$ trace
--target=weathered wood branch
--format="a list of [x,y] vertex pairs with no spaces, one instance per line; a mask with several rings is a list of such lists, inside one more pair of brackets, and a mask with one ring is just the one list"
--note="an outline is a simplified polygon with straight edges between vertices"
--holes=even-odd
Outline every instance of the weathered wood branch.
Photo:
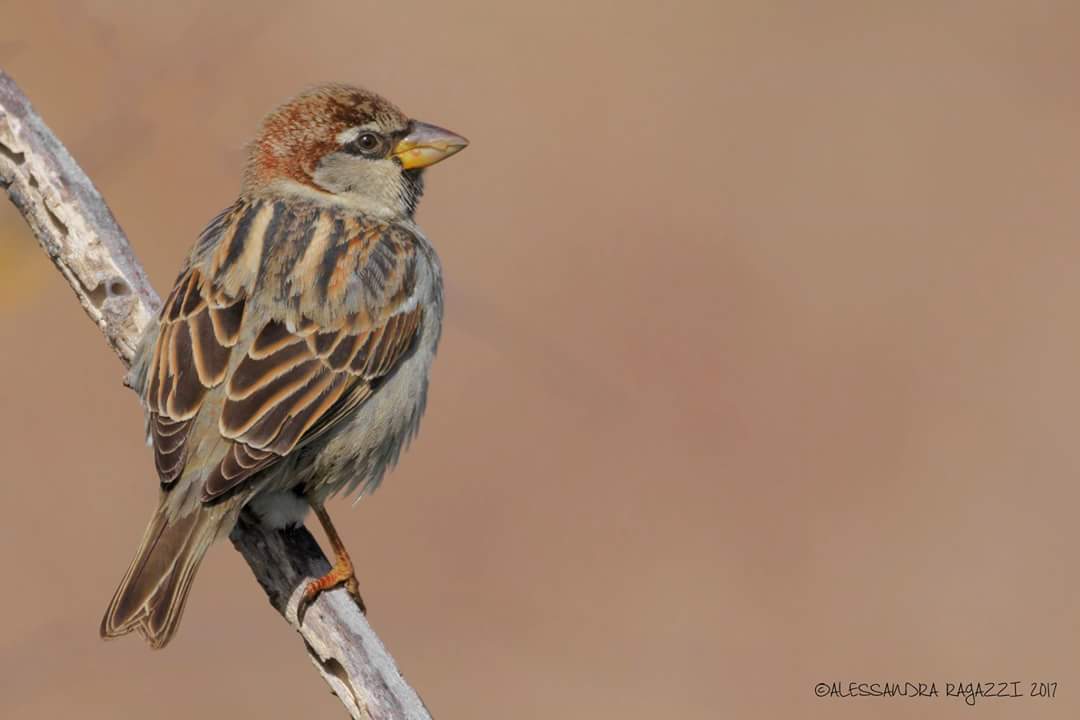
[[[71,286],[80,303],[126,366],[130,363],[143,328],[155,320],[160,302],[120,227],[93,184],[37,114],[13,80],[0,69],[0,182],[47,254]],[[343,589],[323,593],[306,612],[302,628],[296,621],[296,606],[306,580],[324,574],[331,567],[313,537],[303,528],[286,531],[269,530],[244,516],[230,537],[235,547],[242,553],[273,606],[302,637],[307,655],[353,718],[378,720],[431,720],[417,693],[402,678],[395,663],[356,605]]]

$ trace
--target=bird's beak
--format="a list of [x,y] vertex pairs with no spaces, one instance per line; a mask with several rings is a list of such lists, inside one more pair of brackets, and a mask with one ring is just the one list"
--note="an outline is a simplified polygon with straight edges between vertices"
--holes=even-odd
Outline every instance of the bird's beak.
[[405,169],[423,168],[438,162],[464,149],[468,144],[468,140],[452,132],[436,126],[420,122],[414,122],[409,133],[397,143],[392,152],[393,156],[397,158]]

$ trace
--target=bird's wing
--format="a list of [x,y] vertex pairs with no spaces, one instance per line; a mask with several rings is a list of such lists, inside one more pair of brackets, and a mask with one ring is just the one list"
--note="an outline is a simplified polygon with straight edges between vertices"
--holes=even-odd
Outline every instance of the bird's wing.
[[244,294],[212,293],[197,259],[230,232],[235,233],[234,224],[241,208],[239,203],[217,216],[201,235],[192,254],[163,305],[154,342],[134,365],[145,367],[141,384],[143,400],[148,412],[148,431],[154,450],[156,468],[162,485],[170,486],[180,477],[187,463],[190,433],[208,392],[223,383],[233,349],[239,340],[245,305]]
[[[416,296],[416,244],[412,234],[398,227],[337,216],[323,208],[300,214],[277,203],[239,210],[225,222],[219,242],[212,243],[203,262],[195,262],[181,275],[162,311],[160,332],[150,358],[145,394],[159,477],[166,487],[179,479],[188,460],[193,431],[218,434],[225,441],[221,458],[212,458],[201,489],[204,501],[220,496],[287,454],[290,450],[326,431],[365,401],[408,354],[420,330],[424,311]],[[204,419],[217,422],[194,422],[199,413],[215,415]],[[248,254],[254,259],[246,271],[241,269]]]

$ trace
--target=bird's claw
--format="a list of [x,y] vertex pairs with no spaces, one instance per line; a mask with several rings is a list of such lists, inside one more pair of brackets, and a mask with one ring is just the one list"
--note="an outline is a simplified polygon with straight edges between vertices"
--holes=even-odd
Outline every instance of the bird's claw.
[[360,592],[358,582],[350,567],[346,570],[339,566],[335,566],[331,571],[322,577],[309,581],[306,586],[297,606],[297,623],[302,627],[304,617],[308,608],[322,592],[333,589],[339,585],[343,585],[345,589],[354,600],[361,612],[366,615],[366,606]]

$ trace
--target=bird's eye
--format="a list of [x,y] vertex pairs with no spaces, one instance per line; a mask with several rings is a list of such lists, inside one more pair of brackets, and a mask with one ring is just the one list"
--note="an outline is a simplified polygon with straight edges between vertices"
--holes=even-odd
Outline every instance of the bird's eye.
[[373,132],[363,132],[345,148],[355,154],[360,154],[370,156],[378,155],[382,153],[384,146],[384,139],[380,134]]

